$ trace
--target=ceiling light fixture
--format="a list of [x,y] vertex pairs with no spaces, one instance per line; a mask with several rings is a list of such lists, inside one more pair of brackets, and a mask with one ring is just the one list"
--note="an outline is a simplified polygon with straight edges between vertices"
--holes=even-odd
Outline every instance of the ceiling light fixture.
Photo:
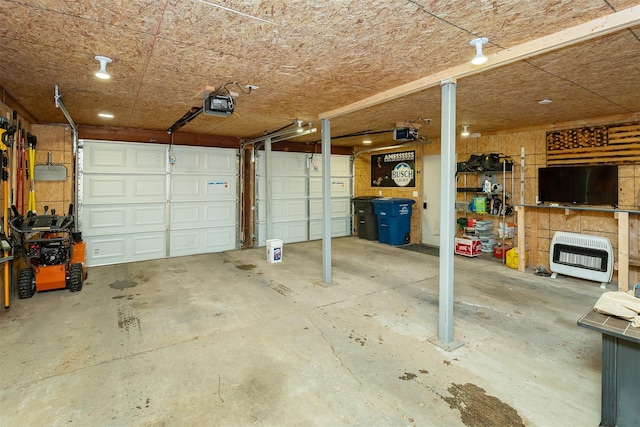
[[469,131],[468,130],[469,125],[463,125],[463,130],[460,135],[466,137],[470,135]]
[[547,105],[552,103],[552,100],[547,98],[543,99],[537,102],[541,105]]
[[95,74],[95,76],[101,79],[110,79],[110,75],[108,74],[106,70],[106,66],[107,64],[112,62],[112,59],[109,58],[104,56],[95,56],[95,59],[100,62],[100,68]]
[[481,37],[483,38],[479,38],[473,39],[470,43],[470,45],[475,46],[476,50],[476,56],[472,59],[471,63],[475,65],[480,65],[485,63],[489,59],[483,54],[483,50],[482,46],[488,42],[488,38]]
[[98,113],[98,116],[105,119],[113,119],[114,117],[114,115],[110,113]]
[[365,139],[364,141],[363,139],[363,143],[364,145],[368,145],[372,144],[372,141],[370,139]]

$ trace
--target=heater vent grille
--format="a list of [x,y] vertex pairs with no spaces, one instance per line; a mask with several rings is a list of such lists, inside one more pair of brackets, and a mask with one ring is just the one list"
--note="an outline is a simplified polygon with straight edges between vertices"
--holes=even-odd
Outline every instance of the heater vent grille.
[[613,274],[613,252],[610,240],[606,238],[581,234],[562,232],[556,232],[553,237],[550,252],[550,268],[552,272],[599,282],[610,282]]

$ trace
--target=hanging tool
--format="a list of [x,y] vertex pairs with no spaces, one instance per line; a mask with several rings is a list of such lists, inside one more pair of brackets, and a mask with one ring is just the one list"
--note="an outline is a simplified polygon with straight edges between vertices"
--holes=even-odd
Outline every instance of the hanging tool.
[[20,125],[18,131],[19,133],[15,149],[16,151],[16,181],[15,186],[16,190],[15,201],[15,206],[17,206],[21,214],[24,212],[24,195],[25,163],[24,155],[25,133],[25,129],[20,129]]
[[37,139],[34,135],[27,135],[27,141],[29,162],[28,166],[29,174],[30,187],[29,192],[27,209],[27,213],[31,212],[36,215],[35,188],[35,178],[34,174],[35,160],[35,150]]
[[[0,131],[2,134],[0,138],[0,149],[2,153],[2,163],[0,177],[2,181],[3,193],[3,233],[8,237],[9,198],[9,158],[8,149],[12,144],[13,140],[13,136],[16,131],[16,125],[9,126],[8,120],[0,120]],[[4,278],[3,282],[4,298],[4,307],[8,308],[10,303],[9,296],[10,285],[9,276],[9,264],[5,260],[4,265]],[[9,248],[5,246],[3,248],[3,255],[4,259],[9,258]],[[14,119],[17,119],[17,112],[14,111]]]

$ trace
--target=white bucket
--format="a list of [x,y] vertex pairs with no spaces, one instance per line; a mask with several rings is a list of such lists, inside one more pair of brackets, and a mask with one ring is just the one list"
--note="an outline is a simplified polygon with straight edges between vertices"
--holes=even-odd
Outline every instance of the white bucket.
[[282,257],[283,245],[282,240],[278,239],[267,239],[266,242],[266,248],[267,260],[271,263],[282,262]]

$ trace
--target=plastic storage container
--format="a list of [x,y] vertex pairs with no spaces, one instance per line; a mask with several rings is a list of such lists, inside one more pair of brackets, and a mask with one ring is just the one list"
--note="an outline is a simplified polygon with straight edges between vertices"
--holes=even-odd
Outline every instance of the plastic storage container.
[[275,263],[282,262],[283,242],[279,239],[267,239],[266,242],[266,246],[267,260],[271,263]]
[[378,224],[377,217],[374,211],[372,200],[376,199],[376,196],[362,196],[351,199],[353,200],[355,212],[358,218],[358,237],[370,240],[378,240]]
[[410,242],[410,222],[412,210],[412,205],[416,202],[412,199],[394,198],[387,197],[385,198],[377,198],[372,201],[378,221],[378,240],[382,243],[386,243],[392,245],[402,245]]
[[[519,263],[518,250],[517,246],[513,248],[506,251],[506,265],[510,268],[517,269]],[[529,254],[528,250],[525,254],[525,268],[528,267],[529,259]]]

